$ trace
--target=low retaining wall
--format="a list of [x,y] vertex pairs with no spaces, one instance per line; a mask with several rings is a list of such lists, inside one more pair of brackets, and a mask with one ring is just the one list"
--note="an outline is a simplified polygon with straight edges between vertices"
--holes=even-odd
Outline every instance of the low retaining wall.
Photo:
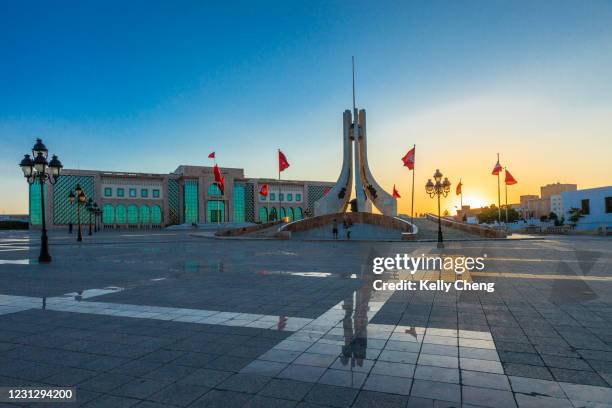
[[349,220],[354,224],[367,224],[379,226],[400,231],[402,238],[407,240],[414,239],[415,233],[413,233],[412,224],[399,218],[376,214],[361,212],[348,212],[344,213],[329,214],[313,217],[289,223],[281,227],[279,231],[285,231],[294,233],[331,225],[334,219],[336,219],[340,228],[345,220]]
[[274,221],[270,222],[261,224],[257,224],[249,226],[236,228],[221,229],[215,233],[215,236],[226,236],[224,237],[233,236],[239,236],[245,234],[254,232],[277,225],[282,224],[282,221]]
[[[507,234],[506,230],[499,229],[495,229],[487,226],[483,226],[476,224],[470,224],[459,222],[445,218],[441,218],[441,224],[446,227],[452,228],[485,237],[492,238],[506,238]],[[438,222],[438,218],[436,215],[428,213],[426,216],[430,221]]]

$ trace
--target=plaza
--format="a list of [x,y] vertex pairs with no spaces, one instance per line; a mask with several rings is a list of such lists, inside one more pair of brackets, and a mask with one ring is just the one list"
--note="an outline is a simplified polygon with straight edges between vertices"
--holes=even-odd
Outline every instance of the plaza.
[[[550,237],[534,239],[460,240],[446,242],[446,249],[437,249],[431,241],[391,242],[246,239],[206,236],[190,230],[103,231],[78,244],[64,229],[50,231],[51,264],[38,264],[38,231],[4,231],[0,237],[0,386],[75,386],[78,403],[51,404],[41,403],[32,406],[131,407],[441,407],[477,406],[496,407],[579,407],[612,405],[612,248],[608,237]],[[418,270],[414,275],[402,269],[372,274],[372,259],[397,255],[486,257],[486,269],[463,273],[458,279],[474,283],[495,283],[495,291],[373,290],[372,281],[424,280],[454,282],[454,274],[444,271]]]

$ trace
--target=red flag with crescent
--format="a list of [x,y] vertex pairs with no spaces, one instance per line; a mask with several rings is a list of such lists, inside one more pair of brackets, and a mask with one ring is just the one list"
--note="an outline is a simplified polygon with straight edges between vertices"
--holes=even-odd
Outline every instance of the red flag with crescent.
[[517,180],[512,176],[510,172],[506,169],[505,172],[505,184],[508,185],[512,185],[517,184]]
[[215,157],[215,153],[214,151],[212,152],[208,155],[208,158],[214,159]]
[[280,150],[278,151],[279,171],[281,172],[288,168],[290,165],[286,157],[282,151]]
[[415,147],[414,147],[408,151],[404,157],[402,157],[402,160],[405,166],[409,168],[409,170],[414,170],[415,158]]
[[262,196],[267,197],[269,193],[269,185],[267,184],[263,184],[260,189],[259,195],[260,194]]
[[462,194],[462,182],[460,181],[456,188],[456,195],[458,195]]
[[397,199],[401,197],[394,184],[393,189],[393,197]]

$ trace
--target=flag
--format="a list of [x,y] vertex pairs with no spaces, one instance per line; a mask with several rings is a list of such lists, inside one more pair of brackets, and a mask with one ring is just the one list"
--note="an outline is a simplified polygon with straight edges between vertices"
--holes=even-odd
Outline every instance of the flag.
[[214,167],[214,178],[215,182],[220,183],[222,179],[221,173],[217,164],[215,164]]
[[330,192],[332,188],[330,187],[326,187],[324,191],[324,196],[327,196],[329,192]]
[[212,152],[208,155],[208,158],[213,159],[215,158],[215,153],[214,151]]
[[219,187],[223,196],[224,193],[225,185],[225,178],[223,177],[222,176],[219,183]]
[[288,161],[287,160],[287,159],[283,152],[279,149],[278,154],[279,168],[279,172],[281,172],[288,168],[290,166]]
[[414,169],[415,157],[415,147],[411,148],[401,160],[403,161],[404,165],[405,166],[409,168],[409,170],[413,170]]
[[395,199],[401,198],[401,197],[394,184],[393,189],[393,198],[397,198]]
[[457,186],[456,189],[456,195],[461,195],[462,193],[462,182],[460,181]]
[[517,180],[513,177],[507,169],[505,171],[505,184],[508,185],[512,185],[517,184]]
[[265,197],[267,197],[269,193],[269,188],[268,184],[263,184],[260,189],[260,190],[259,194]]
[[502,170],[502,166],[500,165],[499,160],[498,160],[492,172],[492,175],[499,175],[499,174]]

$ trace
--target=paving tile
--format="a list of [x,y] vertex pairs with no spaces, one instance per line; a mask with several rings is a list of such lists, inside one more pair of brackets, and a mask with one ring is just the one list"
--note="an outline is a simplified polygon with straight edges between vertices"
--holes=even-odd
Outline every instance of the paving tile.
[[457,346],[457,338],[455,337],[436,336],[432,335],[426,335],[423,339],[423,343],[443,345],[453,346]]
[[415,364],[417,361],[418,355],[417,353],[405,352],[389,350],[383,350],[377,359],[381,361],[386,361],[400,363],[411,364]]
[[562,382],[568,382],[577,384],[581,384],[599,386],[607,386],[607,384],[597,373],[590,371],[585,371],[571,370],[555,368],[550,368],[550,370],[557,381]]
[[365,359],[346,358],[343,356],[339,356],[330,367],[331,369],[352,371],[359,372],[367,373],[371,370],[374,365],[374,361]]
[[254,394],[258,392],[270,381],[270,377],[247,374],[236,374],[229,377],[215,387],[217,389],[234,391]]
[[458,369],[428,366],[417,365],[414,376],[415,379],[459,384],[460,380],[459,370]]
[[345,387],[355,388],[359,389],[365,381],[367,374],[365,373],[346,371],[348,370],[338,370],[328,369],[317,382],[324,384]]
[[321,384],[315,384],[309,392],[304,398],[305,402],[310,402],[316,404],[322,404],[340,408],[350,407],[358,394],[358,390],[349,388],[332,386]]
[[277,375],[289,365],[289,364],[270,361],[258,360],[254,360],[246,366],[240,370],[240,373],[247,374],[253,374],[273,377]]
[[121,397],[109,395],[104,395],[91,401],[84,406],[87,408],[127,408],[135,406],[141,400],[131,398]]
[[512,408],[517,406],[512,393],[513,392],[487,388],[480,388],[469,386],[462,386],[462,399],[463,403],[471,404],[481,406],[499,408]]
[[368,377],[363,387],[364,390],[376,391],[378,392],[396,394],[405,395],[409,395],[412,381],[410,378],[386,376],[371,373]]
[[572,358],[557,356],[543,355],[542,357],[547,366],[551,367],[567,369],[587,371],[592,371],[591,367],[585,360],[578,358]]
[[142,378],[137,378],[114,389],[110,392],[114,395],[140,399],[145,399],[168,385],[173,381],[169,379],[164,381],[158,380],[153,380]]
[[487,372],[491,373],[504,374],[504,370],[502,364],[496,361],[482,360],[460,357],[460,363],[461,369],[473,371],[478,371]]
[[499,351],[499,357],[502,362],[507,363],[516,363],[533,365],[544,366],[544,363],[538,354],[517,352],[503,351]]
[[179,380],[181,383],[194,385],[206,387],[213,387],[224,381],[227,378],[233,374],[231,372],[209,369],[197,369],[197,370]]
[[426,343],[422,345],[420,352],[422,353],[434,355],[440,355],[445,356],[458,357],[459,353],[459,348],[455,346],[449,346]]
[[612,388],[577,384],[573,384],[562,382],[559,384],[567,395],[571,400],[584,401],[608,404],[612,401]]
[[317,382],[320,377],[322,376],[326,369],[322,367],[308,366],[291,364],[276,376],[279,378],[283,378],[295,380],[299,381],[312,382]]
[[498,352],[495,350],[466,347],[459,347],[459,356],[465,358],[471,358],[483,360],[497,361],[501,360],[499,358]]
[[416,366],[412,364],[395,363],[383,361],[377,361],[372,369],[371,373],[373,374],[393,376],[399,377],[412,378],[414,375],[415,368]]
[[[408,400],[407,408],[434,408],[434,404],[435,402],[433,399],[410,396]],[[450,404],[455,404],[456,406],[455,402]]]
[[461,381],[463,385],[485,388],[489,388],[510,391],[511,389],[507,376],[503,375],[484,372],[461,370]]
[[397,341],[389,340],[385,345],[384,350],[393,350],[398,351],[418,353],[421,348],[421,344],[413,342]]
[[134,380],[134,377],[127,376],[120,374],[108,373],[104,373],[83,382],[79,384],[79,388],[91,391],[103,392],[107,392],[119,387],[120,386]]
[[277,349],[271,349],[257,358],[263,360],[286,363],[294,362],[293,361],[302,353],[297,351]]
[[574,408],[574,405],[568,399],[562,398],[558,398],[536,395],[515,394],[515,398],[519,408]]
[[207,392],[210,389],[199,386],[180,383],[174,383],[165,388],[146,398],[156,402],[168,405],[177,405],[182,407],[186,407]]
[[486,349],[490,349],[494,350],[495,348],[495,344],[493,341],[489,340],[467,339],[465,338],[459,338],[459,346],[462,347],[479,348]]
[[526,394],[537,394],[550,397],[559,398],[565,398],[565,394],[559,384],[555,381],[550,381],[538,379],[510,376],[509,378],[513,391],[516,392]]
[[313,386],[313,383],[281,379],[271,379],[258,394],[264,396],[282,399],[300,401],[310,390]]
[[461,392],[460,385],[441,382],[429,381],[415,379],[410,394],[410,396],[448,401],[457,403],[461,403]]
[[252,398],[251,394],[242,393],[224,390],[211,390],[205,394],[191,405],[190,408],[212,408],[216,407],[231,408],[242,408]]
[[553,380],[553,377],[549,370],[545,367],[526,365],[524,364],[506,363],[503,366],[505,374],[511,376],[526,377],[531,378],[535,378],[547,380]]
[[272,398],[258,395],[254,397],[246,403],[245,408],[292,408],[296,406],[297,402],[295,401]]
[[305,352],[295,359],[294,364],[314,366],[327,368],[337,359],[337,355],[324,354],[320,354]]
[[428,365],[440,367],[453,368],[458,368],[459,364],[459,359],[456,357],[438,355],[424,354],[422,351],[418,358],[418,365]]

